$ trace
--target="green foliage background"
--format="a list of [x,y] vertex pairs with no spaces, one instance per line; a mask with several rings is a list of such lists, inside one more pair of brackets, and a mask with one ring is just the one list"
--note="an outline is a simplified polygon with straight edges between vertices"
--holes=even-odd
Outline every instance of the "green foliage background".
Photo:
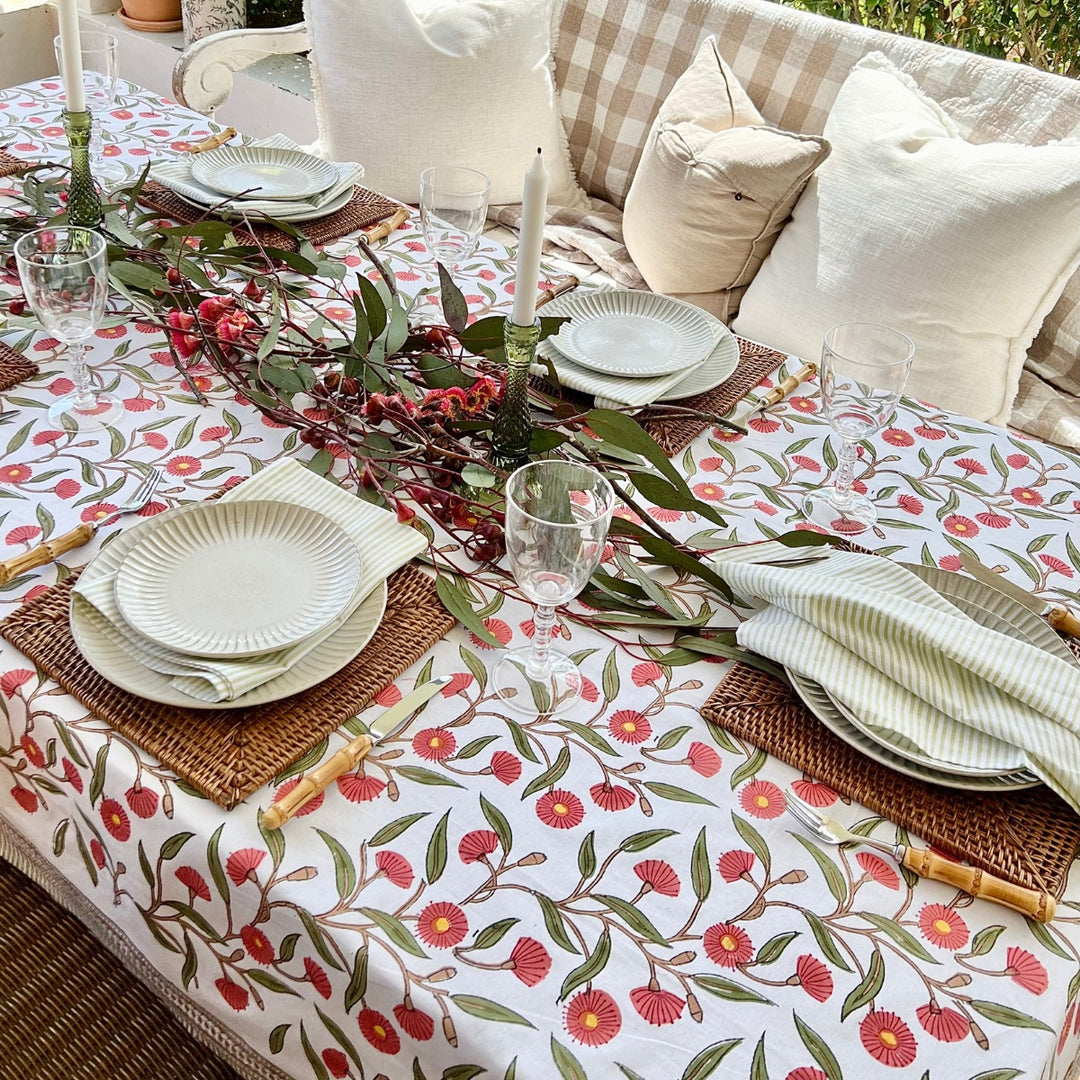
[[1069,76],[1080,77],[1080,2],[1075,0],[907,0],[781,0],[791,6],[871,27],[944,44],[987,55],[1019,61]]

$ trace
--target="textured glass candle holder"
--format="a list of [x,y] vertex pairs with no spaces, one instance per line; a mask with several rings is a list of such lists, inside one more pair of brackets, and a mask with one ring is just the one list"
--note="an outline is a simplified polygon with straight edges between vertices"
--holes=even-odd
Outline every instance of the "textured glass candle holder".
[[76,112],[64,110],[63,119],[71,156],[71,167],[67,206],[68,220],[70,224],[87,228],[96,228],[101,222],[103,217],[101,203],[90,171],[90,145],[92,130],[92,118],[89,111]]
[[503,400],[496,414],[492,428],[492,463],[502,470],[512,471],[527,462],[533,429],[528,399],[528,377],[535,358],[537,345],[540,339],[540,322],[537,318],[531,326],[520,326],[507,319],[504,324],[504,338],[507,362],[507,374]]

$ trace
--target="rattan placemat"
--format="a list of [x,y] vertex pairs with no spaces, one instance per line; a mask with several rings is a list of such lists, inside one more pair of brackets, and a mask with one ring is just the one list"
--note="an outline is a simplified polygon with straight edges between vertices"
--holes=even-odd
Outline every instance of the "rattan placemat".
[[386,614],[370,643],[353,661],[318,685],[289,698],[248,709],[200,710],[157,704],[118,688],[93,669],[77,649],[68,621],[71,588],[78,576],[77,572],[0,621],[0,633],[92,712],[159,759],[199,791],[229,809],[308,751],[346,720],[368,705],[377,693],[450,631],[455,621],[439,603],[433,581],[416,566],[408,564],[390,577]]
[[36,376],[39,372],[38,366],[21,353],[0,341],[0,392],[8,390],[27,379]]
[[[391,216],[400,208],[399,204],[363,187],[357,187],[351,200],[338,211],[316,220],[295,223],[295,228],[306,236],[313,244],[327,244],[357,230],[374,224]],[[150,181],[144,185],[140,198],[141,203],[184,224],[191,224],[215,217],[211,214],[191,205],[163,185]],[[247,225],[231,222],[239,233],[249,232],[263,246],[296,252],[299,245],[294,237],[271,225],[251,222]]]
[[737,662],[701,709],[705,719],[748,741],[901,826],[948,853],[1021,886],[1062,895],[1070,866],[1080,846],[1080,818],[1045,785],[1018,791],[971,792],[954,790],[906,777],[865,756],[828,730],[803,704],[788,683]]
[[33,164],[15,156],[10,154],[4,150],[0,150],[0,178],[10,175],[28,167]]

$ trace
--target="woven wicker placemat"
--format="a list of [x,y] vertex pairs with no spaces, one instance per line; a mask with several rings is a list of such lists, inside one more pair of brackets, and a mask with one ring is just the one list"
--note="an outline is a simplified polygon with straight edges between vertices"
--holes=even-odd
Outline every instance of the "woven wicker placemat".
[[5,151],[0,150],[0,178],[10,175],[30,166],[33,163],[17,157]]
[[0,342],[0,392],[8,390],[25,380],[37,375],[39,371],[38,366],[22,354],[4,343]]
[[[391,216],[400,208],[399,204],[363,187],[357,187],[351,200],[339,210],[322,218],[294,224],[313,244],[326,244],[357,230],[374,224]],[[140,198],[141,203],[184,224],[191,224],[206,220],[219,220],[209,213],[191,205],[163,185],[150,181],[144,185]],[[253,235],[260,245],[291,251],[298,251],[299,244],[295,238],[274,226],[266,224],[230,222],[238,233]]]
[[[721,416],[732,408],[767,375],[780,366],[787,358],[785,354],[756,343],[736,337],[739,348],[739,363],[733,375],[719,386],[689,398],[673,403],[685,408]],[[667,418],[661,411],[645,410],[636,418],[669,457],[682,452],[700,434],[710,426],[709,421],[695,417]]]
[[352,662],[316,686],[286,699],[247,709],[198,710],[158,704],[118,688],[90,666],[77,648],[69,624],[70,593],[78,571],[0,621],[0,633],[92,712],[152,754],[213,801],[229,809],[264,784],[371,702],[375,695],[445,635],[456,623],[439,602],[433,581],[417,567],[410,564],[391,575],[386,613],[372,640]]
[[1070,866],[1080,846],[1080,818],[1045,785],[1017,791],[970,792],[953,790],[904,776],[868,758],[827,729],[805,706],[786,682],[737,662],[701,709],[705,719],[748,741],[960,859],[1024,887],[1046,890],[1061,897]]

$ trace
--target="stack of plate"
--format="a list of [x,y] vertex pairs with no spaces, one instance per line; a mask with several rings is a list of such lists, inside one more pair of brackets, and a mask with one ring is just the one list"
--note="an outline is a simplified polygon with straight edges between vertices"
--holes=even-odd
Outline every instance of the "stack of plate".
[[[720,385],[734,372],[740,355],[733,335],[721,321],[694,305],[658,294],[628,290],[606,290],[561,297],[543,308],[543,316],[567,316],[572,320],[539,346],[537,355],[553,363],[562,385],[595,395],[598,403],[638,406],[688,397]],[[540,364],[533,370],[542,375],[546,369]]]
[[354,162],[333,163],[303,152],[290,140],[280,136],[263,142],[237,146],[223,146],[197,155],[187,155],[152,166],[150,176],[174,191],[193,206],[228,217],[271,217],[278,220],[297,222],[323,217],[340,209],[351,200],[355,185],[363,177],[363,168]]
[[[815,681],[788,669],[788,677],[804,703],[830,730],[870,758],[908,776],[947,787],[969,790],[1013,790],[1035,786],[1041,781],[1028,769],[1023,750],[995,740],[971,743],[971,759],[948,761],[932,756],[896,734],[868,724]],[[1041,648],[1071,663],[1076,662],[1070,650],[1044,621],[1006,595],[970,578],[920,565],[911,565],[907,568],[980,625]]]
[[75,640],[89,664],[111,681],[134,694],[159,702],[194,708],[239,708],[276,700],[319,683],[352,659],[375,633],[388,595],[385,578],[364,594],[360,551],[350,535],[327,515],[301,505],[265,498],[184,505],[125,530],[86,567],[73,595],[71,625]]

